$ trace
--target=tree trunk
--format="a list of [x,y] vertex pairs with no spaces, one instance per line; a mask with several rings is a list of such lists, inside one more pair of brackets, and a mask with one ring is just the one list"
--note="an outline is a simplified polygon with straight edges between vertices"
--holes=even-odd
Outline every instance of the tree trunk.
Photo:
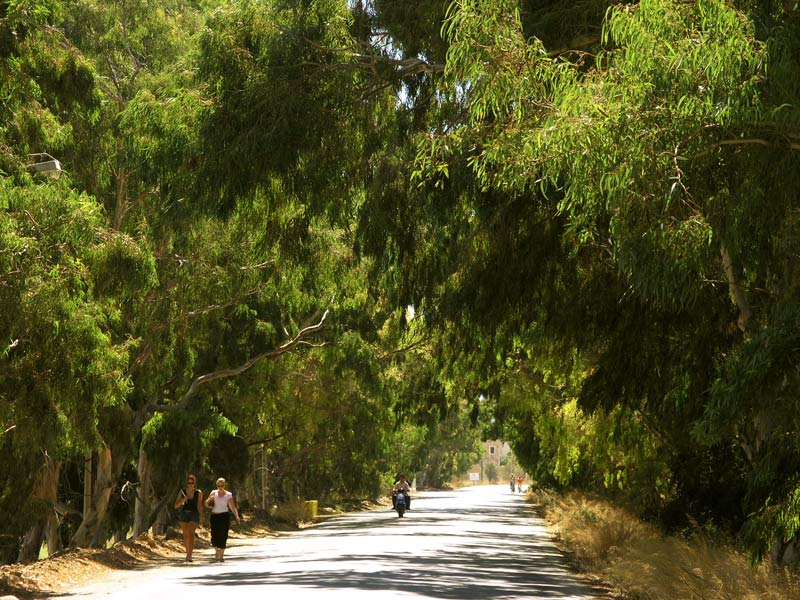
[[111,448],[105,446],[98,451],[98,457],[96,467],[96,479],[89,507],[84,507],[84,519],[69,544],[73,547],[82,547],[97,546],[105,542],[105,535],[103,528],[106,521],[106,515],[111,492],[113,488],[112,461]]
[[23,537],[18,557],[16,562],[25,563],[29,563],[38,560],[41,547],[44,535],[44,529],[40,521],[29,529]]
[[261,509],[266,516],[268,507],[267,498],[267,468],[266,445],[262,443],[260,450],[260,466],[261,500]]
[[60,531],[60,522],[57,514],[54,510],[48,517],[48,518],[45,530],[48,552],[48,556],[52,556],[63,548]]
[[124,218],[128,210],[127,195],[129,173],[123,170],[121,170],[115,173],[116,178],[115,191],[115,209],[114,214],[113,229],[118,231],[121,230]]
[[723,265],[731,296],[739,311],[739,316],[737,325],[740,330],[744,331],[751,316],[751,310],[748,299],[743,286],[736,274],[732,260],[726,246],[723,243],[720,248]]
[[[170,489],[165,496],[159,499],[154,494],[152,483],[152,464],[143,446],[140,446],[139,459],[137,466],[137,474],[140,485],[136,495],[134,526],[133,534],[136,538],[154,528],[154,536],[162,533],[169,520],[168,506],[177,494],[177,487]],[[157,522],[158,526],[154,527]]]
[[48,532],[48,550],[50,549],[49,530],[51,520],[58,522],[54,507],[57,499],[58,484],[61,466],[61,462],[53,460],[48,457],[36,476],[36,483],[30,501],[43,507],[42,513],[27,532],[23,538],[18,557],[18,562],[32,562],[38,560],[40,550],[45,533]]
[[151,509],[154,503],[152,487],[152,465],[142,444],[140,447],[139,457],[137,465],[137,477],[140,484],[136,494],[133,536],[137,538],[143,533],[147,532],[151,526],[150,515]]
[[84,463],[83,510],[83,517],[85,518],[89,507],[91,506],[91,498],[93,474],[92,467],[92,454],[91,452],[87,454]]

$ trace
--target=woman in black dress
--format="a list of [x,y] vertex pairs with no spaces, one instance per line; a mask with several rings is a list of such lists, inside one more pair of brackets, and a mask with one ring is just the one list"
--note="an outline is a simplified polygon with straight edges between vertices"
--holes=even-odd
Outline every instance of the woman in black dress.
[[194,546],[195,536],[195,532],[203,517],[203,511],[204,507],[202,490],[196,489],[196,477],[190,474],[187,479],[187,485],[185,489],[181,489],[174,503],[174,508],[179,509],[179,515],[186,553],[185,562],[192,562],[192,557]]

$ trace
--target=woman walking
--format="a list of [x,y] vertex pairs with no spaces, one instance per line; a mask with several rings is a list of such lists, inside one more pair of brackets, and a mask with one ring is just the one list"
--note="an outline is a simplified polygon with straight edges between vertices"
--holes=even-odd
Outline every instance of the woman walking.
[[179,509],[179,516],[185,549],[186,554],[185,561],[192,562],[192,558],[195,539],[195,532],[203,518],[203,495],[202,491],[196,488],[196,477],[190,474],[187,478],[187,484],[185,489],[181,489],[174,503],[174,508]]
[[214,562],[224,562],[224,553],[227,543],[231,514],[235,519],[238,525],[241,521],[231,492],[225,489],[226,483],[224,477],[216,480],[217,489],[210,493],[205,503],[207,507],[213,509],[210,517],[211,543],[215,550]]

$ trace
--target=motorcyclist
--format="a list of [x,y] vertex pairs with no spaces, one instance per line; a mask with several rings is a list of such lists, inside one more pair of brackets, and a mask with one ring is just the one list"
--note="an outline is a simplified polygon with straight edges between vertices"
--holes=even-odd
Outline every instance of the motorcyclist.
[[406,510],[410,510],[410,491],[411,489],[405,474],[400,474],[398,480],[393,487],[392,493],[393,507],[396,507],[396,496],[398,493],[402,493],[404,497],[406,506]]

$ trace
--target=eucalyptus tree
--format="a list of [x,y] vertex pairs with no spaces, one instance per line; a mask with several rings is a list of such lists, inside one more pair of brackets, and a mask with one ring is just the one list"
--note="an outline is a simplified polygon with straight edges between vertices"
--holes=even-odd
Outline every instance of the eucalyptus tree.
[[166,102],[166,90],[178,88],[191,68],[192,49],[197,30],[202,27],[203,17],[200,9],[190,4],[168,0],[150,2],[125,0],[100,3],[79,1],[65,5],[57,13],[58,20],[54,23],[62,34],[76,50],[92,62],[95,74],[94,83],[103,100],[101,109],[94,120],[73,123],[76,146],[70,157],[77,184],[96,196],[105,206],[112,229],[125,228],[127,219],[136,220],[138,211],[152,202],[154,191],[147,183],[146,174],[154,167],[135,153],[134,145],[141,142],[142,133],[132,127],[126,115],[132,102],[140,95],[156,95]]
[[[315,48],[306,38],[319,32],[335,40],[347,22],[324,19],[313,11],[340,10],[342,5],[321,3],[299,13],[268,5],[242,3],[216,11],[203,31],[198,81],[157,65],[173,56],[169,40],[159,40],[172,18],[139,14],[137,7],[117,6],[120,14],[87,4],[87,18],[77,18],[70,26],[76,38],[99,59],[108,48],[114,49],[106,66],[110,98],[116,98],[108,139],[114,142],[110,171],[115,175],[109,211],[114,215],[112,226],[133,230],[147,241],[158,266],[158,285],[125,298],[118,336],[135,338],[138,349],[129,366],[133,385],[127,401],[134,417],[127,425],[140,442],[137,467],[140,489],[134,532],[147,528],[176,479],[178,465],[202,460],[216,432],[237,430],[228,416],[248,414],[238,401],[257,404],[253,390],[263,389],[264,361],[304,345],[306,336],[320,329],[328,312],[354,303],[352,297],[339,298],[350,259],[337,253],[326,256],[338,234],[323,218],[346,229],[355,194],[332,160],[358,155],[359,138],[329,138],[330,148],[319,154],[310,124],[331,132],[324,91],[349,90],[350,73],[334,77],[321,92],[308,86],[292,89],[283,78],[262,78],[246,58],[254,42],[263,43],[267,60],[286,59],[279,68],[290,73],[305,56],[283,56],[286,52]],[[98,522],[94,531],[75,539],[75,543],[97,543],[104,530]],[[93,22],[117,24],[98,38]],[[254,91],[241,106],[240,83]],[[175,439],[177,432],[191,433],[197,440]],[[250,28],[241,27],[240,15],[247,15]],[[271,129],[257,130],[269,116]],[[158,41],[156,54],[146,40]],[[320,200],[328,195],[343,203]],[[293,166],[293,160],[306,164],[302,169]],[[242,133],[240,126],[260,133]],[[297,43],[285,44],[287,34]],[[134,180],[139,194],[131,192]]]
[[[244,31],[233,18],[243,5],[218,12],[206,32],[200,66],[205,80],[192,80],[190,41],[202,18],[190,6],[165,3],[113,3],[43,4],[36,11],[11,13],[3,23],[7,53],[22,59],[5,62],[4,86],[15,105],[4,119],[8,140],[18,139],[25,150],[43,144],[63,159],[73,186],[92,192],[109,217],[95,223],[105,251],[93,253],[95,277],[82,288],[84,301],[97,306],[103,340],[127,368],[107,375],[117,388],[116,403],[104,403],[101,387],[82,398],[95,417],[92,437],[64,433],[63,450],[49,465],[97,451],[92,494],[83,505],[83,521],[71,543],[78,545],[103,545],[109,532],[108,505],[112,491],[122,487],[122,474],[137,457],[140,483],[164,498],[176,479],[176,463],[202,462],[215,436],[237,430],[229,416],[243,419],[255,390],[264,389],[264,361],[302,346],[307,335],[320,330],[327,307],[336,309],[343,338],[336,350],[320,357],[326,373],[340,372],[359,355],[375,324],[361,316],[368,299],[361,292],[363,281],[345,285],[354,260],[346,253],[330,252],[350,227],[359,192],[354,191],[363,138],[339,135],[332,125],[364,119],[375,102],[361,103],[353,81],[363,69],[335,69],[324,90],[281,88],[287,79],[262,80],[245,73],[258,98],[272,84],[278,84],[268,102],[276,129],[270,145],[248,146],[248,136],[238,137],[242,147],[231,146],[224,136],[239,135],[229,105],[238,94],[227,95],[224,83],[237,74],[228,64],[231,42],[226,36]],[[338,425],[301,414],[300,424],[327,444],[333,434],[342,438],[332,446],[343,456],[351,453],[356,431],[375,431],[375,441],[363,450],[380,455],[387,412],[373,373],[363,369],[329,389],[313,385],[310,397],[323,400],[323,413],[340,417]],[[350,25],[347,9],[343,3],[321,3],[305,13],[269,7],[251,39],[233,38],[246,46],[261,35],[269,58],[288,58],[278,70],[293,75],[290,68],[326,53],[314,45],[315,33],[327,44],[343,38]],[[340,482],[352,492],[369,488],[376,466]],[[153,519],[156,507],[142,506],[136,526],[140,529]],[[345,93],[346,103],[323,110],[335,91]],[[21,153],[6,152],[4,165],[19,166]],[[314,136],[325,132],[329,146],[320,151]],[[10,443],[24,432],[18,425],[3,440]],[[39,534],[32,534],[28,547],[35,553]],[[13,281],[12,290],[22,295],[24,283]],[[20,323],[8,322],[10,340]],[[330,472],[331,463],[317,466],[317,473]],[[351,163],[346,170],[336,165],[345,156]],[[345,400],[354,410],[334,410]],[[266,170],[258,159],[273,156]],[[297,369],[314,371],[314,361]],[[217,69],[224,77],[210,85]],[[359,334],[346,334],[355,322]],[[284,44],[287,30],[295,44]],[[284,147],[285,157],[270,151]],[[377,328],[386,317],[377,312]]]
[[[119,369],[131,349],[126,340],[114,339],[111,330],[119,315],[109,297],[95,292],[96,277],[103,278],[110,289],[120,286],[120,276],[130,276],[129,284],[148,286],[152,281],[152,268],[144,249],[126,236],[100,233],[104,217],[91,198],[69,188],[66,175],[59,184],[48,186],[21,175],[21,166],[40,160],[43,152],[61,159],[65,170],[71,170],[67,160],[76,143],[75,128],[78,123],[96,121],[101,110],[101,95],[96,88],[92,62],[78,52],[59,28],[60,3],[25,3],[2,3],[3,62],[0,68],[4,99],[0,123],[3,169],[10,177],[3,180],[4,254],[9,260],[2,269],[6,301],[2,326],[10,345],[4,354],[3,398],[8,398],[9,415],[20,420],[3,440],[14,463],[4,473],[21,475],[17,468],[29,469],[28,476],[19,476],[17,493],[32,492],[34,511],[8,526],[6,557],[18,546],[20,529],[31,527],[21,549],[22,559],[38,556],[43,522],[48,522],[48,541],[51,551],[59,547],[53,507],[61,464],[100,443],[102,428],[111,425],[124,409],[120,402],[131,384]],[[126,260],[133,274],[108,268],[116,258]]]
[[[193,89],[184,91],[185,102],[173,104],[169,94],[178,88],[176,72],[189,48],[185,44],[197,27],[198,15],[189,7],[160,5],[155,13],[143,4],[79,4],[68,11],[58,2],[26,7],[4,4],[3,28],[9,60],[3,62],[8,111],[2,120],[6,144],[2,159],[9,170],[25,163],[24,153],[45,149],[61,158],[72,185],[90,190],[108,210],[104,251],[91,255],[97,279],[76,288],[64,273],[49,266],[82,301],[97,306],[99,327],[119,356],[127,356],[128,366],[124,373],[107,373],[124,392],[125,404],[102,406],[103,392],[86,387],[82,400],[94,418],[87,419],[87,428],[94,434],[74,437],[68,431],[47,462],[54,470],[45,481],[57,480],[60,461],[77,458],[76,447],[90,454],[98,449],[92,494],[83,505],[83,521],[71,543],[79,545],[104,544],[108,529],[107,507],[111,492],[121,486],[120,474],[135,454],[135,441],[163,396],[163,382],[192,380],[194,339],[180,339],[180,328],[168,326],[193,309],[180,303],[198,300],[200,315],[207,299],[188,288],[173,292],[182,278],[174,273],[186,262],[174,252],[172,216],[159,201],[158,184],[163,182],[151,176],[154,146],[163,154],[176,152],[192,141],[184,127],[199,104]],[[133,111],[148,107],[148,99],[162,111],[149,110],[152,117],[136,123]],[[26,297],[23,283],[10,270],[8,284],[14,292]],[[22,322],[10,319],[6,325],[12,343]],[[154,119],[167,113],[172,107],[172,129]],[[33,556],[38,553],[38,533],[26,544]],[[17,192],[26,198],[49,197],[32,189]],[[75,260],[87,265],[90,240]],[[99,205],[92,216],[98,229],[104,227]],[[12,430],[20,440],[29,432],[18,425]],[[49,268],[43,252],[34,266]],[[38,393],[50,395],[57,388],[44,386]],[[180,237],[189,241],[193,236],[185,226]],[[43,478],[51,505],[56,501]],[[22,188],[31,188],[31,181],[20,179]],[[42,199],[36,210],[50,208]],[[90,339],[80,351],[91,352]],[[117,233],[124,227],[133,237]],[[236,297],[223,298],[228,306]],[[32,371],[32,382],[41,379]],[[70,193],[61,185],[60,194]]]
[[[1,530],[11,538],[11,553],[16,547],[15,537],[34,524],[40,532],[45,521],[54,519],[55,487],[61,462],[76,458],[99,443],[102,430],[114,429],[114,422],[124,418],[130,382],[125,373],[131,347],[127,341],[114,339],[113,328],[120,315],[108,298],[96,293],[98,279],[109,285],[128,285],[137,277],[141,286],[154,277],[153,265],[129,237],[103,234],[103,214],[91,198],[71,191],[66,185],[16,186],[3,179],[2,208],[2,294],[4,350],[2,375],[3,429],[11,429],[2,436],[5,490],[2,498],[5,520]],[[124,274],[109,266],[124,256],[139,268]],[[34,535],[27,547],[34,557],[38,554],[41,538]],[[124,445],[125,433],[118,431],[116,443]],[[32,501],[19,503],[31,493]]]
[[[90,506],[84,506],[84,521],[71,542],[76,545],[103,544],[109,527],[104,512],[111,492],[122,485],[121,474],[134,456],[142,429],[152,416],[151,405],[158,402],[159,394],[153,391],[176,375],[170,370],[191,368],[191,339],[183,341],[164,325],[177,317],[176,294],[167,293],[178,285],[173,263],[182,264],[180,257],[165,258],[164,253],[170,250],[175,228],[171,223],[172,215],[164,211],[158,186],[161,182],[152,177],[154,156],[145,152],[154,145],[172,149],[190,143],[192,137],[179,128],[191,118],[193,105],[184,100],[172,108],[176,126],[154,131],[159,124],[151,117],[137,121],[137,111],[155,97],[162,105],[172,103],[171,92],[180,91],[190,64],[190,42],[202,19],[198,10],[188,5],[166,1],[157,3],[78,3],[57,15],[56,25],[70,45],[93,63],[95,88],[104,101],[94,120],[77,122],[73,125],[75,143],[71,161],[74,183],[95,194],[108,213],[110,230],[127,230],[152,257],[158,274],[150,286],[136,287],[133,283],[124,289],[99,290],[114,296],[113,302],[121,316],[113,332],[117,339],[128,339],[136,350],[131,357],[127,374],[131,381],[127,419],[118,423],[121,431],[109,430],[105,436],[109,441],[128,438],[127,446],[116,448],[111,460],[98,460],[93,478],[97,490]],[[127,263],[119,262],[115,268],[124,269]],[[101,457],[109,450],[100,447]],[[194,100],[190,90],[184,94]]]
[[0,7],[0,77],[4,100],[0,113],[0,165],[5,176],[17,176],[25,165],[43,160],[42,152],[62,160],[74,143],[73,123],[80,121],[93,121],[100,110],[101,97],[95,88],[92,64],[64,40],[62,32],[53,26],[60,3],[34,2],[27,3],[1,2]]
[[[753,550],[760,555],[775,536],[788,540],[798,532],[792,519],[798,474],[794,466],[797,447],[783,442],[797,430],[789,399],[795,386],[793,353],[780,350],[793,339],[797,279],[791,266],[797,238],[794,215],[798,153],[797,14],[790,5],[731,6],[714,0],[686,3],[657,0],[613,7],[602,24],[602,36],[592,48],[568,56],[533,36],[521,21],[518,2],[454,2],[449,19],[448,86],[465,98],[466,118],[420,143],[417,206],[440,221],[416,226],[429,239],[443,231],[458,260],[446,260],[435,283],[418,275],[414,286],[426,306],[467,308],[469,320],[453,309],[442,317],[468,334],[491,326],[503,336],[489,335],[482,345],[512,360],[515,343],[529,356],[549,355],[566,341],[578,354],[533,375],[545,384],[556,382],[554,411],[564,411],[571,396],[583,410],[605,419],[620,411],[639,422],[639,432],[628,443],[654,445],[669,475],[666,495],[678,507],[738,527],[746,522]],[[565,375],[583,371],[578,386],[564,387]],[[478,181],[479,190],[467,193],[465,169]],[[665,474],[657,468],[650,476],[653,487]],[[514,331],[534,333],[533,344]],[[558,443],[570,446],[570,435],[562,435]],[[449,197],[446,210],[433,205]],[[443,254],[434,249],[427,264]],[[537,431],[536,442],[551,444]]]

